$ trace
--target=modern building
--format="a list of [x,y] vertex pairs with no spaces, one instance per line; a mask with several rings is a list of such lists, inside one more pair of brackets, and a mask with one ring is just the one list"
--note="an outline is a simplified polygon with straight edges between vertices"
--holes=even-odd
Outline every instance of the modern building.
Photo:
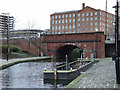
[[0,37],[6,36],[8,28],[10,32],[12,30],[14,29],[14,17],[12,16],[4,15],[0,15]]
[[104,31],[105,35],[106,33],[107,39],[114,39],[114,24],[113,24],[115,21],[115,15],[111,13],[109,13],[99,9],[95,9],[91,7],[87,6],[86,7],[84,2],[82,5],[82,9],[80,10],[69,11],[63,12],[56,12],[50,15],[50,34],[65,34],[76,33],[93,32]]
[[10,33],[9,37],[12,38],[31,38],[36,37],[34,38],[40,37],[40,33],[41,35],[44,31],[43,30],[33,29],[26,29],[22,30],[11,30]]
[[9,25],[9,30],[12,30],[14,27],[14,17],[12,16],[0,15],[0,30],[6,30],[7,28],[7,22]]

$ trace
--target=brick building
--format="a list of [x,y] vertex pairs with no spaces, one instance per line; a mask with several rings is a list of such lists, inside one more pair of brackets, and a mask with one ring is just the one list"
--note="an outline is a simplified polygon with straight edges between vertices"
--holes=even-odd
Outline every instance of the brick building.
[[[68,11],[64,12],[57,12],[50,15],[50,33],[53,34],[65,34],[76,33],[93,32],[104,31],[105,34],[106,32],[107,38],[108,39],[113,40],[114,38],[114,26],[113,22],[115,22],[115,15],[104,11],[99,9],[95,9],[91,7],[87,6],[86,7],[84,2],[81,10]],[[107,19],[106,18],[107,15]],[[107,20],[107,22],[105,21]]]

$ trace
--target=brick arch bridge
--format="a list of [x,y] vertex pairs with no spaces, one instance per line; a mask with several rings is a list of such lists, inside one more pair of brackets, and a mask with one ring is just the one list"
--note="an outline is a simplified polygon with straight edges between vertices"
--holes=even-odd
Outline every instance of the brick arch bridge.
[[45,46],[46,52],[47,50],[46,54],[50,56],[53,55],[57,57],[65,56],[65,54],[67,54],[71,53],[72,50],[76,48],[81,48],[81,50],[84,50],[84,54],[86,54],[83,56],[90,58],[92,53],[93,54],[94,54],[96,58],[104,58],[105,56],[105,37],[104,32],[91,32],[87,33],[82,33],[66,34],[62,34],[50,35],[46,35],[42,36],[42,41]]
[[[80,33],[68,34],[64,34],[48,35],[41,35],[41,38],[32,38],[29,40],[24,38],[22,39],[12,39],[10,40],[10,44],[12,44],[18,46],[22,51],[29,52],[38,56],[42,55],[41,54],[41,50],[44,54],[45,55],[51,56],[53,55],[57,57],[65,57],[65,53],[66,54],[70,55],[71,51],[76,48],[81,48],[79,49],[84,50],[84,56],[90,58],[91,56],[91,54],[95,54],[95,57],[98,58],[104,58],[105,56],[105,37],[104,32],[90,32],[88,33]],[[6,40],[3,40],[3,43],[6,43]]]

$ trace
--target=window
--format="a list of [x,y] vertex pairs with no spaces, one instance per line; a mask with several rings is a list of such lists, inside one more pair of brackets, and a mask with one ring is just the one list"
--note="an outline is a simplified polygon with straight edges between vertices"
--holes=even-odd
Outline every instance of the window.
[[64,18],[64,15],[62,15],[62,18]]
[[71,23],[71,19],[69,19],[69,23]]
[[52,20],[52,24],[54,24],[54,20]]
[[68,32],[65,33],[68,34]]
[[91,18],[91,22],[93,20],[92,16]]
[[80,13],[79,12],[78,17],[80,17]]
[[85,31],[84,27],[82,30],[83,31]]
[[57,20],[56,19],[55,24],[57,24]]
[[93,24],[94,23],[90,23],[91,27]]
[[71,25],[69,25],[69,29],[71,29]]
[[59,15],[59,20],[61,17],[61,15]]
[[97,15],[97,12],[95,12],[95,15]]
[[97,20],[97,17],[95,17],[95,20]]
[[54,16],[52,16],[52,19],[54,19]]
[[80,23],[78,23],[78,26],[80,26]]
[[90,23],[86,23],[86,26],[90,25],[88,24]]
[[62,29],[64,29],[64,25],[63,24]]
[[97,25],[97,22],[95,22],[95,25]]
[[73,22],[75,22],[75,19],[73,19]]
[[68,20],[66,18],[66,23],[68,23]]
[[52,26],[52,30],[54,30],[54,26]]
[[75,33],[75,31],[72,32]]
[[77,20],[80,21],[80,18]]
[[84,26],[84,23],[82,23],[82,26]]
[[89,16],[89,13],[86,13],[86,16]]
[[59,31],[61,28],[61,26],[59,26]]
[[98,31],[98,28],[96,26],[95,31]]
[[84,16],[84,13],[81,15]]
[[66,18],[68,18],[68,15],[66,15]]
[[64,23],[64,20],[62,20],[62,23]]
[[61,34],[61,32],[58,32],[58,34]]
[[89,21],[89,18],[86,18],[86,21]]
[[59,25],[61,22],[61,20],[59,20]]
[[78,28],[78,31],[80,31],[80,28]]
[[54,32],[51,33],[54,34]]
[[55,16],[55,19],[57,19],[57,16]]
[[73,17],[75,17],[75,14],[73,14]]
[[84,18],[82,18],[82,21],[84,21]]
[[93,12],[91,12],[91,16],[93,16]]
[[57,31],[57,26],[55,28]]
[[90,28],[91,31],[93,31],[93,28]]
[[86,31],[90,30],[88,29],[87,27]]
[[68,29],[68,26],[66,24],[66,29]]
[[71,17],[71,14],[69,14],[69,17]]
[[73,25],[73,28],[75,28],[75,25]]

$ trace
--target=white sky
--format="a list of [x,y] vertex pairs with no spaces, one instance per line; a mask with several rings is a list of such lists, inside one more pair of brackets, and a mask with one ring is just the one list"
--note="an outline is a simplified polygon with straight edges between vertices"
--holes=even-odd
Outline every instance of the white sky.
[[[97,9],[105,10],[105,8],[106,0],[0,0],[0,13],[10,13],[10,15],[15,17],[16,21],[15,19],[15,29],[25,29],[29,27],[29,25],[33,25],[34,26],[33,28],[45,30],[45,29],[49,29],[50,27],[50,14],[53,14],[55,12],[59,12],[75,10],[80,10],[82,7],[82,3],[85,3],[86,6],[89,6],[94,8]],[[114,15],[115,10],[116,9],[112,8],[116,4],[116,0],[108,0],[108,12],[113,13]],[[27,23],[32,23],[30,24]]]

